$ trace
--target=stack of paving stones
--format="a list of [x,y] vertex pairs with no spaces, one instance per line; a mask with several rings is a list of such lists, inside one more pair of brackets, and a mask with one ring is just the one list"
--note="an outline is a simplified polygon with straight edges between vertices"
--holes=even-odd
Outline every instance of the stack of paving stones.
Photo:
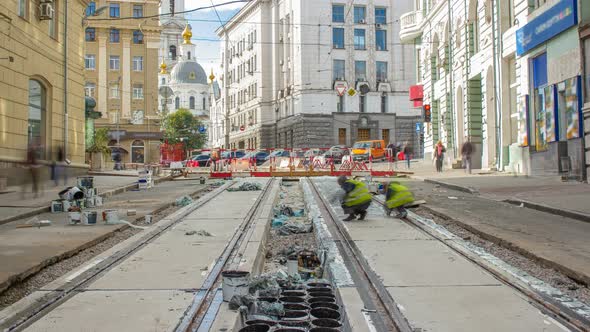
[[273,303],[281,303],[284,309],[284,315],[279,317],[264,319],[265,316],[253,316],[254,319],[246,320],[246,326],[239,330],[239,332],[299,332],[303,331],[314,332],[336,332],[341,331],[342,325],[342,318],[340,310],[340,306],[337,302],[336,296],[330,284],[322,282],[311,281],[306,284],[298,287],[289,286],[285,287],[281,287],[281,291],[279,297],[258,297],[257,300]]

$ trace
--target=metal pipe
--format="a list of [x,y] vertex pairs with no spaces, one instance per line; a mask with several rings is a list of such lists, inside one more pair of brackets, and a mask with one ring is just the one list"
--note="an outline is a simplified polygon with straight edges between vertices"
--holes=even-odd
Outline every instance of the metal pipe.
[[495,114],[496,112],[495,121],[495,130],[496,138],[495,136],[496,144],[495,150],[496,156],[496,166],[498,170],[501,170],[503,163],[502,149],[501,120],[502,117],[501,112],[501,106],[500,102],[501,94],[497,92],[500,87],[498,80],[498,70],[500,70],[499,55],[497,54],[498,50],[497,43],[501,38],[497,36],[498,32],[496,24],[496,20],[499,8],[496,1],[492,0],[491,4],[493,9],[492,16],[492,39],[494,75],[494,88]]
[[[64,0],[64,20],[63,39],[64,75],[63,89],[64,91],[64,99],[63,103],[64,111],[64,129],[63,133],[64,139],[63,155],[66,160],[67,158],[68,136],[68,57],[67,53],[68,49],[68,37],[67,33],[68,29],[68,0]],[[55,24],[59,24],[56,21]]]
[[[448,8],[448,23],[449,43],[448,47],[449,75],[450,75],[449,79],[450,91],[448,95],[448,101],[450,104],[450,113],[451,124],[450,128],[451,132],[451,139],[455,140],[455,136],[456,132],[455,128],[456,126],[456,121],[453,121],[454,117],[456,120],[454,109],[453,111],[454,101],[454,82],[453,59],[453,43],[452,22],[452,18],[451,1],[447,0]],[[457,137],[457,141],[453,142],[454,152],[454,158],[457,158],[460,147],[458,147],[456,143],[460,140]]]

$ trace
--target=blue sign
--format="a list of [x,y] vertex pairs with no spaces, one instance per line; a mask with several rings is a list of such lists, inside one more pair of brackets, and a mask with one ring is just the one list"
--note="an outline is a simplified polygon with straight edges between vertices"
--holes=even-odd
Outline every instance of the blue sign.
[[200,134],[201,133],[202,134],[206,132],[206,127],[204,126],[200,126],[198,130]]
[[419,133],[421,132],[422,123],[418,122],[417,124],[416,122],[416,132]]
[[561,0],[545,12],[540,15],[529,22],[523,27],[516,31],[516,54],[520,56],[548,40],[554,37],[565,30],[577,24],[577,19],[576,0]]

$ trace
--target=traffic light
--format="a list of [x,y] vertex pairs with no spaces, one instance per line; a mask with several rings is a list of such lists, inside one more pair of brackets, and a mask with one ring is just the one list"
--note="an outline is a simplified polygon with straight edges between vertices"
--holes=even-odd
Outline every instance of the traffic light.
[[427,123],[431,122],[431,108],[430,104],[425,104],[423,107],[424,122],[428,122]]

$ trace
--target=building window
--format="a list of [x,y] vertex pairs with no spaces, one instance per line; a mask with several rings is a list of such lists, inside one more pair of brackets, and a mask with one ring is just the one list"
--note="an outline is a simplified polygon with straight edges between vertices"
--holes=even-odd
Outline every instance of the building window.
[[339,128],[338,133],[338,140],[340,145],[346,145],[346,128]]
[[181,98],[177,97],[175,99],[175,109],[179,109],[180,107],[180,99]]
[[120,57],[115,55],[111,55],[109,59],[109,69],[112,70],[119,70],[120,68]]
[[553,91],[552,86],[547,86],[547,56],[545,52],[531,60],[533,80],[534,100],[535,141],[535,146],[537,151],[543,151],[547,150],[547,143],[551,141],[548,136],[551,136],[551,132],[548,133],[548,127],[552,127],[547,121],[553,113]]
[[85,69],[88,70],[95,70],[95,55],[91,55],[87,54],[85,56]]
[[117,17],[117,18],[120,17],[120,5],[117,3],[110,3],[109,8],[109,13],[110,17],[114,18]]
[[18,0],[18,15],[23,18],[28,18],[28,0]]
[[133,59],[133,71],[143,71],[143,57],[141,56],[134,56]]
[[364,113],[366,110],[366,96],[362,95],[360,95],[359,98],[359,112]]
[[376,76],[377,82],[387,82],[387,76],[388,78],[387,71],[387,62],[377,61],[376,64]]
[[344,28],[333,28],[333,48],[338,49],[343,49],[344,47]]
[[367,23],[366,22],[366,7],[362,6],[355,6],[354,9],[354,23],[361,24]]
[[171,60],[175,61],[177,57],[176,48],[176,46],[175,45],[171,45],[169,48],[169,56],[171,59]]
[[583,51],[584,57],[583,61],[584,69],[584,103],[590,103],[590,38],[583,39],[583,47],[584,47]]
[[164,77],[162,78],[161,79],[161,85],[165,85],[166,83],[166,81]]
[[382,139],[386,145],[389,144],[390,140],[390,130],[388,129],[382,129]]
[[536,10],[537,9],[544,5],[547,1],[548,0],[534,0],[534,5]]
[[354,29],[354,46],[355,50],[362,50],[366,49],[365,40],[365,30],[363,29]]
[[131,148],[132,162],[135,163],[144,163],[144,142],[140,140],[136,140],[132,142]]
[[206,108],[206,99],[204,96],[202,99],[202,109],[205,110]]
[[195,108],[195,97],[191,96],[189,99],[189,108],[194,110]]
[[376,46],[376,50],[379,51],[386,51],[387,49],[387,31],[385,30],[376,30],[375,40]]
[[333,80],[344,80],[345,76],[345,60],[333,60]]
[[[119,110],[112,110],[110,111],[109,112],[109,119],[111,124],[114,124],[119,123]],[[115,143],[110,142],[109,145],[110,146],[118,145],[116,141],[115,142]]]
[[96,40],[96,37],[95,28],[86,28],[85,33],[85,41],[90,42],[92,42]]
[[143,91],[143,84],[134,84],[133,87],[133,99],[142,99],[144,98]]
[[143,6],[139,4],[134,4],[133,7],[133,17],[135,18],[139,18],[143,17]]
[[45,145],[46,125],[46,111],[47,95],[45,87],[37,80],[29,80],[29,97],[28,104],[29,102],[28,123],[28,147],[35,147],[35,157],[42,160],[44,156],[43,146]]
[[136,31],[133,31],[133,43],[136,44],[143,44],[144,40],[144,37],[142,32],[138,30],[134,30]]
[[110,42],[113,43],[119,43],[120,39],[120,31],[117,29],[111,29],[110,32]]
[[91,82],[86,82],[85,85],[85,96],[94,98],[95,94],[96,84]]
[[91,1],[88,5],[86,9],[86,16],[91,16],[95,14],[96,8],[96,3],[93,1]]
[[341,23],[345,22],[344,21],[344,5],[333,5],[332,8],[332,22]]
[[366,61],[355,61],[355,77],[357,81],[366,81]]
[[387,111],[387,95],[385,94],[384,93],[381,97],[381,113],[386,113]]
[[386,12],[386,8],[375,8],[375,24],[380,24],[384,25],[387,24]]
[[110,99],[118,99],[120,98],[119,89],[119,84],[117,83],[112,83],[111,85],[110,83],[109,95]]

